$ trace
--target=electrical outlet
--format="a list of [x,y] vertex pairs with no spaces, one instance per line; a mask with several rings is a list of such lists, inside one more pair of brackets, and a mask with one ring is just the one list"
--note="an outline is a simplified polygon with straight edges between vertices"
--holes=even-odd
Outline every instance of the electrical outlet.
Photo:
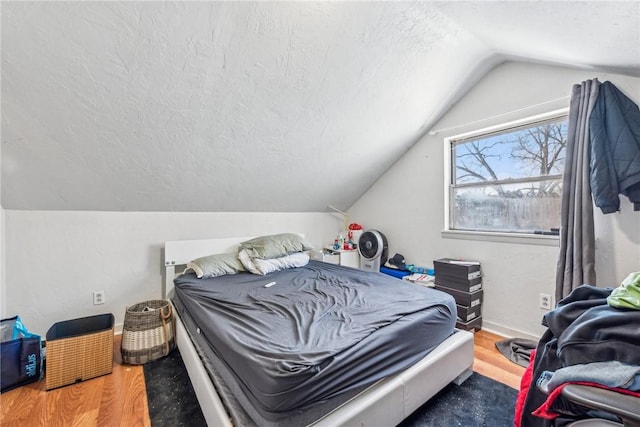
[[548,294],[540,294],[539,297],[539,307],[542,309],[551,310],[553,305],[552,296]]
[[98,291],[94,291],[93,294],[93,304],[96,305],[104,304],[105,302],[105,293],[102,289]]

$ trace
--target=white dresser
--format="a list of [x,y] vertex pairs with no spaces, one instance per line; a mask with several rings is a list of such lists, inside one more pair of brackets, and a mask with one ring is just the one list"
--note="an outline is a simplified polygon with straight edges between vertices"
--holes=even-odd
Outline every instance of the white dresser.
[[334,250],[328,248],[322,251],[311,251],[309,254],[311,259],[329,263],[341,265],[356,268],[360,268],[360,256],[358,250]]

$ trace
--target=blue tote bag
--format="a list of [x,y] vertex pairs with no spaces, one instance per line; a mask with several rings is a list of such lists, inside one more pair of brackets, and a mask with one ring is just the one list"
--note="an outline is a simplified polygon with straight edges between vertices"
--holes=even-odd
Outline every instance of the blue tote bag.
[[42,378],[43,370],[41,346],[41,336],[29,332],[22,322],[19,316],[14,316],[16,317],[0,320],[0,392],[4,392],[25,384],[37,381]]

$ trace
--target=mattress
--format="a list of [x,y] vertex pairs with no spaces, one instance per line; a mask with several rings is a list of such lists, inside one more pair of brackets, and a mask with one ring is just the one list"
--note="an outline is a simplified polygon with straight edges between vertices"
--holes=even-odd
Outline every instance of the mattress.
[[224,362],[217,355],[210,346],[184,306],[177,295],[172,300],[190,340],[198,354],[200,360],[225,408],[226,413],[233,425],[247,427],[297,427],[311,425],[373,385],[353,389],[337,395],[333,397],[296,410],[275,413],[262,410],[254,406],[247,398],[233,373]]
[[456,307],[452,297],[443,292],[410,284],[379,273],[367,272],[346,267],[312,261],[307,266],[259,276],[246,273],[199,280],[192,273],[175,278],[176,296],[181,310],[187,311],[201,339],[224,365],[227,375],[224,380],[232,383],[244,395],[241,401],[269,419],[276,419],[321,403],[347,392],[360,389],[386,376],[404,370],[423,357],[454,331]]

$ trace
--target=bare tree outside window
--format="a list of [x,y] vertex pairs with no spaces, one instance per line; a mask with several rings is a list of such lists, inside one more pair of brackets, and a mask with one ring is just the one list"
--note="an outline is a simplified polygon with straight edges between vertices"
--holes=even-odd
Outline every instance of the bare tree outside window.
[[451,229],[521,233],[555,234],[559,228],[561,188],[567,132],[567,118],[565,116],[500,131],[451,142],[452,155],[451,200]]

